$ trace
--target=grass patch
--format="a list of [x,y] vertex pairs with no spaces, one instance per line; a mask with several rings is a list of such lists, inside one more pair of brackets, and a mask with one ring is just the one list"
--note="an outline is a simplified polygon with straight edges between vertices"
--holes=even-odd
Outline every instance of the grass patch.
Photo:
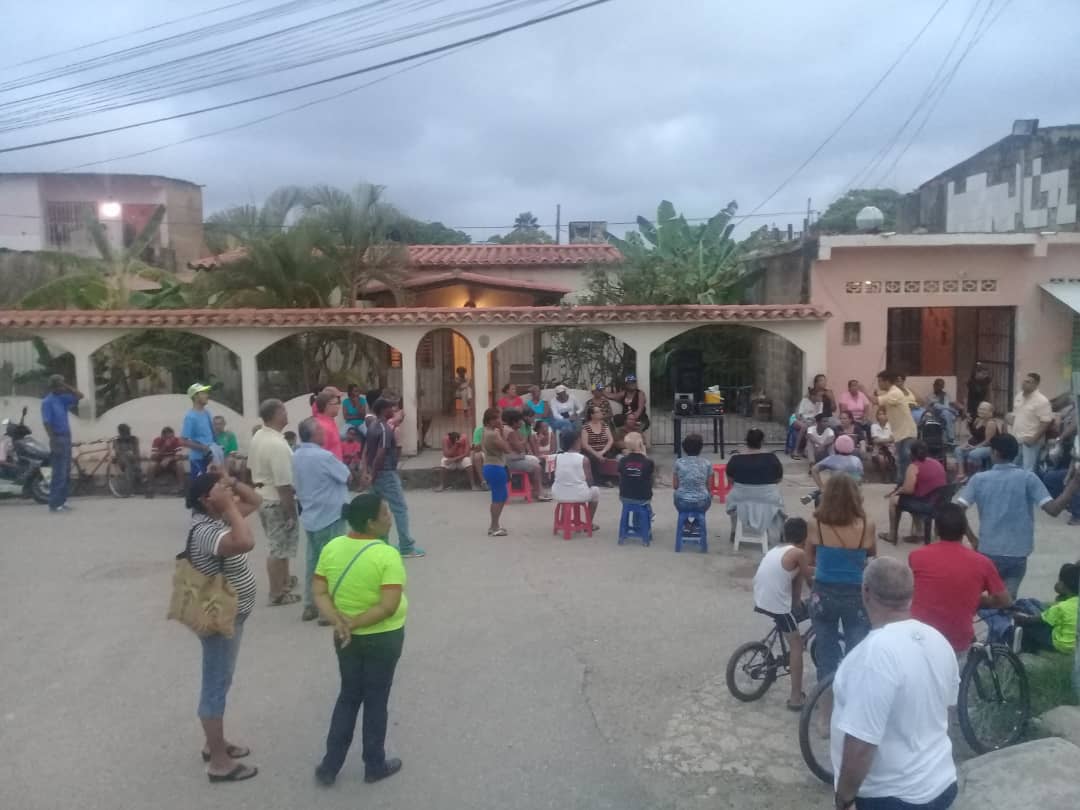
[[1037,716],[1059,705],[1076,705],[1077,701],[1072,685],[1073,657],[1069,655],[1053,654],[1044,654],[1037,656],[1023,656],[1028,678],[1033,716]]

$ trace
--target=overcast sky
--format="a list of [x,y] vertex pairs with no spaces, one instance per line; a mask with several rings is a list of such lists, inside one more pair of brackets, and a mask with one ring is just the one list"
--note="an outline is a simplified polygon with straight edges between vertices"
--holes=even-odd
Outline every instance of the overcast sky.
[[[616,0],[596,8],[482,44],[341,99],[237,131],[87,170],[170,175],[203,184],[206,214],[235,203],[258,202],[279,185],[325,183],[347,187],[364,180],[387,185],[390,199],[414,216],[458,226],[503,225],[525,209],[550,226],[561,202],[564,222],[573,219],[623,220],[649,215],[665,197],[689,217],[707,217],[733,198],[748,213],[799,165],[865,94],[929,18],[941,0],[775,0],[771,4],[709,0]],[[928,123],[894,170],[880,179],[905,191],[1005,135],[1016,118],[1040,118],[1043,124],[1080,123],[1079,3],[1074,0],[951,0],[910,54],[842,132],[762,212],[804,210],[809,196],[819,211],[838,195],[911,112],[977,2],[975,21],[991,1],[990,18],[1005,4],[1000,18],[966,57]],[[3,80],[275,5],[284,0],[252,0],[236,8],[13,70],[11,64],[224,4],[227,0],[136,0],[5,2],[5,47],[0,58]],[[0,148],[165,115],[332,75],[532,17],[567,4],[549,0],[495,19],[316,65],[103,114],[0,134]],[[304,92],[192,118],[35,150],[0,155],[0,171],[48,171],[135,152],[249,120],[371,79],[362,76]],[[322,0],[289,17],[78,77],[79,82],[197,52],[347,8],[357,2]],[[382,28],[493,2],[489,0],[446,0]],[[3,103],[77,82],[67,79],[0,94]],[[801,224],[798,214],[751,220],[755,224]],[[496,231],[473,230],[480,240]]]

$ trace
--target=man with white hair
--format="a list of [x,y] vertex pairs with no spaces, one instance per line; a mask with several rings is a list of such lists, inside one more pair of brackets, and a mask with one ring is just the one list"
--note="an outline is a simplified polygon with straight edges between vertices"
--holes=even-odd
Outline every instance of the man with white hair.
[[873,630],[844,657],[833,680],[834,706],[831,719],[831,756],[835,778],[835,807],[839,810],[855,807],[859,810],[947,810],[957,796],[957,778],[948,731],[948,708],[956,704],[959,681],[958,663],[951,645],[938,630],[911,617],[910,609],[914,586],[912,571],[901,561],[881,557],[873,559],[864,570],[862,596]]

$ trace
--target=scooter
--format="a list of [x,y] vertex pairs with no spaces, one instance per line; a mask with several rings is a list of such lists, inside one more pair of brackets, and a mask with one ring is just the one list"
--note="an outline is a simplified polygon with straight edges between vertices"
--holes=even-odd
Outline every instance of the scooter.
[[48,503],[51,482],[50,449],[31,436],[31,429],[24,424],[27,412],[24,406],[20,420],[16,423],[7,418],[0,422],[1,441],[9,442],[10,450],[7,461],[0,465],[0,495],[13,495],[32,498],[39,503]]

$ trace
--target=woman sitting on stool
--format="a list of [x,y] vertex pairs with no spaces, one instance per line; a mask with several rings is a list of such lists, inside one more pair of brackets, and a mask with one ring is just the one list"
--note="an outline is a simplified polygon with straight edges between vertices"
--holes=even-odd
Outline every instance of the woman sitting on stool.
[[561,434],[560,440],[563,451],[555,457],[555,469],[552,495],[558,503],[588,503],[589,517],[594,532],[598,528],[594,522],[599,500],[599,489],[594,483],[590,464],[581,451],[581,434],[575,431],[568,431]]
[[[712,472],[712,465],[709,459],[700,455],[703,447],[703,437],[697,433],[690,433],[682,440],[682,448],[685,455],[675,460],[673,475],[674,505],[679,512],[706,512],[712,504],[712,497],[709,487],[709,483]],[[698,527],[686,526],[696,531]]]

